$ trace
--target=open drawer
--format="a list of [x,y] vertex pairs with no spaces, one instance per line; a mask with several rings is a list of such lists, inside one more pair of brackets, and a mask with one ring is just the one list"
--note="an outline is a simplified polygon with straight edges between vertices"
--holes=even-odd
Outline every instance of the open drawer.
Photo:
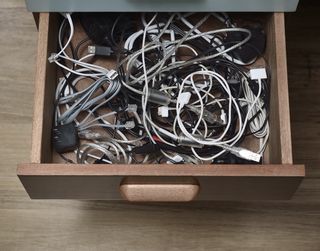
[[58,26],[58,14],[39,13],[39,29],[34,111],[31,160],[31,164],[19,164],[17,171],[18,175],[27,192],[31,198],[40,199],[94,199],[115,200],[126,199],[130,201],[179,201],[204,200],[246,200],[269,199],[290,199],[306,173],[303,165],[293,165],[292,158],[288,92],[285,39],[284,13],[262,13],[267,35],[267,49],[264,56],[267,60],[272,71],[270,109],[270,136],[268,145],[262,165],[114,165],[83,165],[59,163],[55,157],[51,147],[51,137],[54,103],[54,95],[57,79],[57,70],[54,64],[48,63],[48,58],[52,52],[56,51]]

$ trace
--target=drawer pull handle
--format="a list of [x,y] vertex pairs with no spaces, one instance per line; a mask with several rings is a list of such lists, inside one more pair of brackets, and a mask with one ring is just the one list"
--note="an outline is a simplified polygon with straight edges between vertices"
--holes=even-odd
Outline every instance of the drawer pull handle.
[[168,177],[164,178],[160,177],[129,177],[124,179],[123,179],[120,185],[120,192],[123,198],[128,201],[133,202],[187,202],[191,201],[195,199],[199,192],[200,188],[199,184],[196,179],[192,178],[176,177]]

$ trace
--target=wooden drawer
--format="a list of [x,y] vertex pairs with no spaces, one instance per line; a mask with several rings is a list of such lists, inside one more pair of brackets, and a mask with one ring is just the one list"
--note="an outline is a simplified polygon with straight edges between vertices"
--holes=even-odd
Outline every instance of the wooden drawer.
[[54,95],[57,77],[55,65],[48,62],[49,55],[56,50],[58,26],[58,14],[39,13],[39,30],[37,64],[35,87],[35,98],[32,143],[31,163],[19,165],[17,170],[18,176],[31,198],[40,199],[95,199],[118,200],[124,198],[131,201],[175,201],[206,200],[288,199],[292,196],[306,173],[303,165],[293,165],[292,158],[288,92],[285,39],[284,14],[280,13],[258,14],[264,17],[267,36],[267,48],[265,57],[272,69],[270,111],[270,136],[269,143],[262,165],[138,165],[83,165],[54,163],[53,152],[51,146],[51,134],[54,104]]

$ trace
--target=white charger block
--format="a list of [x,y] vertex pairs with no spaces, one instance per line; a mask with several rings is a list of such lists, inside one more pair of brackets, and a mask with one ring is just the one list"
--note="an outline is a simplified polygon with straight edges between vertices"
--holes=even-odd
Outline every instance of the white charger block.
[[255,69],[250,69],[250,77],[252,80],[267,79],[267,75],[266,70],[265,68],[253,68]]

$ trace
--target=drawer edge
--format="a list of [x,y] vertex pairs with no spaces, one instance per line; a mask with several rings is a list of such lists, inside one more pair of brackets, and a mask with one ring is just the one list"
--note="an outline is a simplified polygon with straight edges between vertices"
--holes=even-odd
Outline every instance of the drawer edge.
[[156,165],[116,165],[78,164],[39,164],[32,163],[28,164],[19,164],[17,171],[18,176],[69,176],[99,176],[103,175],[110,176],[210,176],[239,177],[243,176],[258,177],[305,177],[305,169],[304,165],[240,165],[206,165],[196,166],[187,164],[181,165],[161,165],[161,169]]

